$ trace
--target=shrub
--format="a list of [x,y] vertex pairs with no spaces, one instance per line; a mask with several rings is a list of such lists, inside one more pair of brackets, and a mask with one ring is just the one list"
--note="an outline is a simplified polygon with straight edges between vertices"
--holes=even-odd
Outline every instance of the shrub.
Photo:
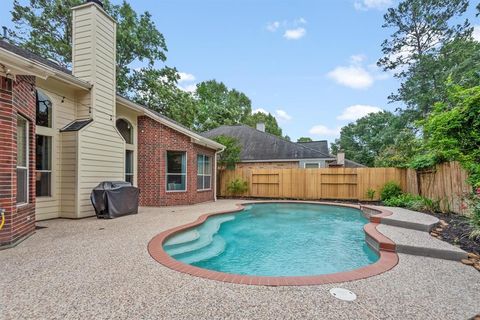
[[395,207],[401,207],[409,209],[416,211],[428,212],[433,213],[439,211],[439,201],[434,200],[421,196],[417,196],[407,193],[404,194],[401,194],[395,197],[390,198],[384,201],[384,205]]
[[248,191],[248,185],[247,181],[243,181],[245,180],[238,178],[234,180],[233,180],[228,184],[227,189],[228,191],[234,195],[238,195],[242,194],[247,191]]
[[385,184],[382,188],[380,192],[380,197],[382,201],[384,201],[398,196],[402,194],[402,190],[400,186],[395,182],[394,181],[390,181]]
[[480,187],[475,190],[468,199],[470,212],[470,216],[469,216],[471,227],[472,225],[472,231],[470,234],[470,238],[475,239],[480,239]]
[[373,200],[375,196],[376,191],[373,189],[369,188],[366,193],[368,199]]

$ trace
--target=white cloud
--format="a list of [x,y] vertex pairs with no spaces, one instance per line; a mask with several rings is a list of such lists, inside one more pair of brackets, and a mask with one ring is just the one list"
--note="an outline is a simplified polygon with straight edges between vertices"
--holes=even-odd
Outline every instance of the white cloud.
[[475,40],[480,42],[480,25],[475,25],[474,28],[472,35],[472,36]]
[[354,121],[363,117],[371,113],[374,113],[382,111],[382,109],[374,106],[366,105],[353,105],[343,110],[342,114],[337,117],[338,120],[349,120]]
[[367,10],[374,9],[381,10],[386,8],[392,5],[393,4],[393,0],[355,0],[354,5],[355,9],[360,10]]
[[273,21],[275,22],[268,23],[266,29],[271,32],[275,32],[280,26],[280,22],[278,21]]
[[179,78],[178,83],[189,82],[191,82],[195,80],[196,79],[194,75],[189,73],[181,72],[179,72],[180,80]]
[[259,113],[263,113],[267,115],[269,114],[269,112],[262,108],[258,108],[253,110],[252,109],[252,114]]
[[196,91],[196,84],[188,84],[190,85],[183,86],[179,86],[179,88],[187,92],[188,92],[192,93]]
[[276,117],[279,121],[288,121],[292,119],[292,118],[286,111],[279,109],[275,111]]
[[356,89],[365,89],[369,87],[373,84],[374,80],[371,74],[364,69],[363,67],[359,66],[352,65],[347,67],[343,66],[336,67],[335,69],[328,73],[328,77],[329,77],[338,83],[342,85]]
[[303,17],[299,17],[301,18],[296,19],[294,23],[297,25],[302,24],[307,24],[306,18],[305,20]]
[[362,54],[355,54],[357,55],[352,55],[350,58],[351,63],[354,64],[359,64],[366,60],[366,55]]
[[313,135],[324,136],[329,136],[336,137],[340,135],[340,133],[341,127],[331,128],[328,127],[324,125],[316,125],[309,130],[309,133]]
[[299,28],[291,29],[287,29],[284,34],[283,37],[287,39],[288,40],[296,40],[300,39],[306,35],[306,29],[301,27],[297,27]]

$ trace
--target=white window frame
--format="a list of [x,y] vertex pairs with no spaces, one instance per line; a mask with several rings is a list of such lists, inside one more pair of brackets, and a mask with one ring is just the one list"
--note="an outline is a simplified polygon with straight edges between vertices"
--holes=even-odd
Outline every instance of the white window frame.
[[[318,162],[305,162],[304,164],[304,168],[307,169],[316,169],[321,168],[321,164]],[[318,166],[315,168],[307,168],[307,165],[311,165],[314,164]]]
[[[213,170],[212,165],[212,157],[204,154],[197,154],[197,191],[208,191],[212,189],[212,174]],[[199,156],[203,157],[203,174],[199,174],[198,171],[198,158]],[[210,174],[205,174],[205,167],[206,169],[205,162],[205,158],[209,158],[210,166],[211,167]],[[209,188],[205,188],[205,181],[204,177],[207,177],[205,176],[210,177],[210,186]],[[203,177],[202,186],[204,188],[198,189],[198,177],[201,176]]]
[[[37,132],[36,136],[41,136],[45,137],[50,138],[50,153],[49,157],[50,163],[50,170],[40,170],[36,169],[35,172],[46,173],[50,173],[50,182],[49,187],[50,185],[49,195],[39,196],[41,195],[36,195],[37,198],[49,198],[53,197],[53,157],[52,159],[53,153],[53,142],[54,138],[52,135],[44,134],[38,134]],[[36,139],[35,142],[36,144]]]
[[[135,173],[135,168],[134,170],[135,165],[134,164],[135,154],[134,150],[128,149],[128,147],[125,151],[125,181],[129,181],[126,178],[128,177],[126,176],[131,176],[131,181],[132,185],[134,185]],[[131,172],[127,173],[127,153],[130,152],[132,157],[131,162],[132,168]]]
[[[186,151],[182,150],[167,150],[165,154],[165,160],[166,158],[165,165],[165,184],[166,192],[168,193],[172,193],[187,192],[188,186],[188,179],[187,181],[188,174],[187,176],[188,170],[188,154]],[[168,173],[168,152],[172,152],[183,153],[185,154],[185,173]],[[185,189],[183,190],[168,190],[168,177],[169,175],[173,175],[180,176],[184,175],[185,177]]]
[[25,145],[26,153],[25,155],[26,167],[18,166],[18,164],[16,164],[17,186],[18,189],[18,175],[17,173],[18,169],[26,170],[26,202],[17,202],[17,198],[16,201],[16,206],[19,207],[24,206],[29,204],[29,194],[30,180],[29,159],[29,136],[30,124],[27,118],[24,117],[19,114],[18,114],[16,119],[20,118],[24,120],[25,120],[26,125],[25,130],[26,131],[25,138]]

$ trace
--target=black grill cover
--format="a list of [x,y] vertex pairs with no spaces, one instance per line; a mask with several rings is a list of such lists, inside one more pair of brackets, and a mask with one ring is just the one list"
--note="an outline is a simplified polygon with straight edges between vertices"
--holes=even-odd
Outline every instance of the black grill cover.
[[96,214],[98,218],[113,218],[125,215],[138,213],[138,205],[139,189],[133,186],[128,182],[118,181],[114,182],[110,181],[106,181],[101,183],[91,191],[91,202],[95,209]]

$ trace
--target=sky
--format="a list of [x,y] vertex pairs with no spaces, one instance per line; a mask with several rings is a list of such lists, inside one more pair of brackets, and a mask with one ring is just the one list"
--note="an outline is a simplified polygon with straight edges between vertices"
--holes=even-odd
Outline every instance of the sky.
[[[243,92],[251,99],[253,110],[272,113],[277,119],[285,134],[295,140],[303,135],[316,140],[328,139],[331,143],[338,136],[341,127],[371,112],[382,110],[394,110],[402,105],[388,103],[388,95],[398,89],[399,83],[390,73],[386,73],[376,67],[376,62],[381,56],[381,44],[393,31],[381,27],[385,11],[396,0],[180,0],[128,0],[137,12],[149,11],[158,28],[165,36],[168,49],[166,65],[177,68],[183,77],[178,85],[189,91],[199,82],[214,79],[224,82],[227,86]],[[0,24],[11,27],[10,12],[14,1],[6,0],[8,9],[0,11]],[[480,27],[475,34],[480,39]]]

